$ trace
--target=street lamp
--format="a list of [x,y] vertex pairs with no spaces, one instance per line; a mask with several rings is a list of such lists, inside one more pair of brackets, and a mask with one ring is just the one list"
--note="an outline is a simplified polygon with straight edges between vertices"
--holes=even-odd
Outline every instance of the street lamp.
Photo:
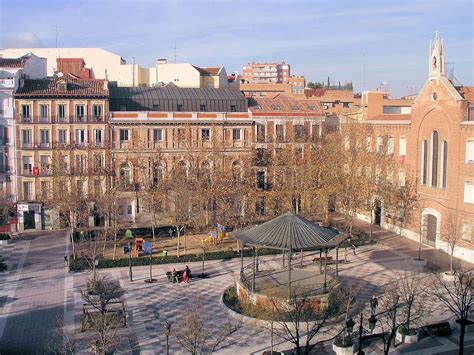
[[354,337],[358,337],[359,341],[358,351],[357,354],[362,355],[366,354],[362,350],[362,337],[365,335],[371,334],[375,328],[375,326],[378,320],[375,316],[376,312],[376,308],[378,304],[377,298],[373,295],[370,301],[371,315],[368,320],[369,325],[369,329],[363,328],[363,312],[360,313],[360,317],[359,330],[353,331],[355,323],[351,317],[347,322],[346,320],[346,328],[348,335]]
[[166,338],[166,355],[169,355],[169,337],[171,330],[171,324],[167,321],[166,320],[162,322],[162,325],[164,329],[164,331]]
[[131,240],[128,245],[129,245],[129,277],[130,281],[133,281],[132,272],[132,244]]

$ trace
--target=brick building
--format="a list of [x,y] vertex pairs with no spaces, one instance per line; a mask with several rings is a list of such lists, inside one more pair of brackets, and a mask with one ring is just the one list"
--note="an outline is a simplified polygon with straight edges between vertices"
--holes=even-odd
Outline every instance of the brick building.
[[[57,211],[43,211],[43,202],[52,191],[53,174],[52,165],[54,160],[59,162],[62,170],[59,175],[71,177],[71,189],[75,189],[86,196],[89,190],[97,187],[92,177],[83,174],[90,164],[105,166],[107,160],[105,150],[108,140],[108,89],[106,80],[82,80],[71,74],[35,80],[25,80],[15,94],[17,155],[18,215],[19,230],[51,228],[57,224]],[[100,179],[100,184],[106,183]]]
[[417,223],[400,227],[393,215],[387,213],[381,200],[375,221],[385,227],[396,230],[403,235],[415,240],[419,240],[420,230],[423,243],[448,251],[446,240],[449,225],[454,225],[460,237],[453,254],[465,260],[474,260],[473,226],[474,222],[474,87],[456,86],[446,76],[443,42],[436,36],[433,43],[430,42],[428,79],[414,101],[389,99],[383,92],[364,93],[361,102],[362,109],[349,116],[373,127],[375,148],[393,155],[401,164],[399,178],[403,180],[407,172],[411,171],[419,185],[420,203],[422,207],[421,220]]

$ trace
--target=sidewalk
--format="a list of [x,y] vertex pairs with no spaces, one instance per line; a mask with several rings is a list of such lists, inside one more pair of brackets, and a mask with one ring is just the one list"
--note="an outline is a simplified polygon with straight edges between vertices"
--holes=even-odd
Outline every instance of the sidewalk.
[[[411,257],[417,257],[418,255],[419,243],[382,228],[379,226],[373,224],[373,238],[379,243],[386,246],[395,251],[403,253]],[[439,267],[439,271],[445,271],[449,270],[450,260],[450,255],[444,251],[422,244],[421,253],[422,257],[428,260],[428,262]],[[369,234],[370,228],[370,224],[360,220],[354,219],[354,230],[358,231],[362,231]],[[454,267],[462,266],[463,268],[470,269],[474,269],[474,264],[458,258],[454,257],[453,262]],[[332,213],[330,216],[330,220],[340,222],[344,217],[338,213]]]

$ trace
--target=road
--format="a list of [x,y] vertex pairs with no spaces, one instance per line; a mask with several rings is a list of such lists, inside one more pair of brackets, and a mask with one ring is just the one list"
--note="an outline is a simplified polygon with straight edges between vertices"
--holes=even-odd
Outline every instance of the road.
[[64,257],[66,250],[66,237],[63,231],[57,232],[46,232],[31,234],[26,234],[7,246],[0,246],[0,254],[5,258],[10,270],[6,273],[0,273],[0,334],[1,338],[0,347],[0,354],[27,354],[46,353],[52,340],[57,339],[57,320],[64,315],[64,293],[66,268]]

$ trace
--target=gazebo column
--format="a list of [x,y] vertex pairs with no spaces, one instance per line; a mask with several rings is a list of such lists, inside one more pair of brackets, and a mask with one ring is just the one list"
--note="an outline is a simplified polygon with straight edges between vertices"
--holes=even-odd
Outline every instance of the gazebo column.
[[252,292],[255,292],[255,285],[256,267],[256,260],[255,255],[256,257],[256,250],[254,246],[253,248],[253,257],[252,268],[253,272],[252,273]]
[[339,260],[338,262],[339,249],[337,245],[336,250],[336,276],[338,276],[338,266]]
[[303,250],[302,248],[300,252],[301,254],[301,269],[303,266]]
[[282,267],[285,267],[285,251],[283,251],[282,254]]
[[319,260],[320,274],[322,274],[322,265],[323,267],[322,262],[323,262],[322,259],[322,249],[320,249],[319,252]]
[[326,247],[325,251],[325,255],[324,270],[324,293],[326,293],[327,285],[327,258],[328,250]]
[[288,298],[290,301],[292,293],[292,289],[291,266],[291,250],[288,250]]
[[244,248],[244,244],[242,243],[240,243],[240,263],[241,261],[240,270],[240,279],[242,282],[244,270],[243,262]]
[[259,269],[259,261],[258,250],[259,249],[255,248],[256,260],[256,270],[258,273]]

